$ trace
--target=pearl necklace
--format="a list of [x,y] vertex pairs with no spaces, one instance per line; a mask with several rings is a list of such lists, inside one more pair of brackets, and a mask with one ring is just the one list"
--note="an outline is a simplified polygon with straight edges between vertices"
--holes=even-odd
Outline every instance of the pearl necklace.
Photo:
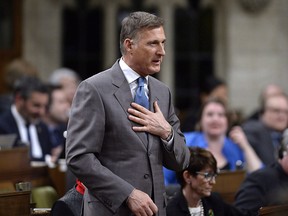
[[193,208],[189,207],[189,211],[191,216],[204,216],[204,210],[203,205],[201,200],[200,199],[200,203],[198,207]]

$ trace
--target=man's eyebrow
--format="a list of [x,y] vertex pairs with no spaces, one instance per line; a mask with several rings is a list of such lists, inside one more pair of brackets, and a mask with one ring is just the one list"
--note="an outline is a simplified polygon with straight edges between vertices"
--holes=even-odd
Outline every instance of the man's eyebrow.
[[166,41],[166,39],[162,39],[164,40],[154,40],[147,42],[150,43],[162,43]]

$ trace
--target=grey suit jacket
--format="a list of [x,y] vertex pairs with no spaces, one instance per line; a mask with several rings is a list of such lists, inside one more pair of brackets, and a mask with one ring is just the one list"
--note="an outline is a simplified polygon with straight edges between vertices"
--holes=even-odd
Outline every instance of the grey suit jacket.
[[163,174],[163,165],[170,169],[177,170],[181,170],[188,166],[190,153],[185,144],[184,136],[180,131],[180,125],[179,120],[175,114],[169,89],[163,83],[150,76],[148,85],[149,89],[150,110],[153,110],[153,102],[157,100],[161,110],[164,116],[174,129],[175,134],[172,151],[167,150],[165,145],[159,137],[149,134],[147,139],[146,133],[140,132],[134,132],[131,127],[136,124],[128,119],[128,109],[133,100],[130,88],[117,61],[111,68],[103,72],[97,74],[85,80],[80,84],[73,101],[67,134],[66,149],[67,164],[72,171],[84,184],[87,188],[84,195],[84,215],[95,215],[99,216],[120,215],[132,215],[126,204],[126,199],[134,188],[138,189],[148,194],[155,202],[159,210],[159,215],[164,216],[166,215],[165,209],[166,205],[165,200],[165,192]]

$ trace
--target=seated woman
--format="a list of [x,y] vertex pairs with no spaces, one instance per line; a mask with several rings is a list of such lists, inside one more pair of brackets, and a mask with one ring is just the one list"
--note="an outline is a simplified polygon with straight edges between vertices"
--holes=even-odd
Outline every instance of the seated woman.
[[186,215],[202,216],[207,215],[236,216],[253,215],[249,213],[243,214],[237,209],[235,207],[224,202],[219,195],[215,193],[211,193],[213,186],[216,182],[217,170],[217,164],[216,160],[212,154],[208,151],[204,149],[197,147],[190,147],[191,156],[189,165],[186,169],[179,173],[177,173],[178,178],[181,185],[181,189],[169,202],[167,208],[167,216],[188,216]]
[[[209,150],[215,157],[218,165],[218,169],[223,170],[230,170],[232,171],[243,168],[249,172],[255,171],[263,166],[261,161],[248,142],[242,128],[238,126],[233,127],[229,133],[230,137],[227,137],[228,125],[227,111],[224,103],[220,100],[216,98],[211,98],[206,101],[201,108],[199,118],[199,131],[184,133],[187,146],[197,146]],[[177,182],[174,172],[165,168],[164,167],[165,184],[172,184]]]

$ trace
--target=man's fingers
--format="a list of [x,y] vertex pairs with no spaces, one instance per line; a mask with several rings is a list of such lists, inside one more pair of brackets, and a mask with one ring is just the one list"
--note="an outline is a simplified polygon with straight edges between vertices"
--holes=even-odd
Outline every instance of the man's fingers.
[[158,208],[155,203],[151,202],[153,203],[150,205],[150,208],[153,213],[152,215],[156,214],[158,212]]
[[157,112],[161,111],[157,101],[156,101],[152,104],[154,104],[154,108],[155,112]]
[[128,108],[128,113],[134,116],[136,116],[142,118],[146,115],[148,114],[143,112],[142,112],[139,110],[131,108]]
[[130,195],[127,201],[128,206],[135,215],[148,216],[152,216],[152,215],[157,213],[158,212],[158,208],[148,195],[140,190],[134,189]]
[[145,113],[149,112],[149,110],[142,106],[134,102],[132,102],[131,105],[131,107],[137,110],[142,113],[147,114]]
[[152,214],[154,214],[152,210],[148,207],[148,208],[145,209],[145,215],[152,216],[154,215]]

